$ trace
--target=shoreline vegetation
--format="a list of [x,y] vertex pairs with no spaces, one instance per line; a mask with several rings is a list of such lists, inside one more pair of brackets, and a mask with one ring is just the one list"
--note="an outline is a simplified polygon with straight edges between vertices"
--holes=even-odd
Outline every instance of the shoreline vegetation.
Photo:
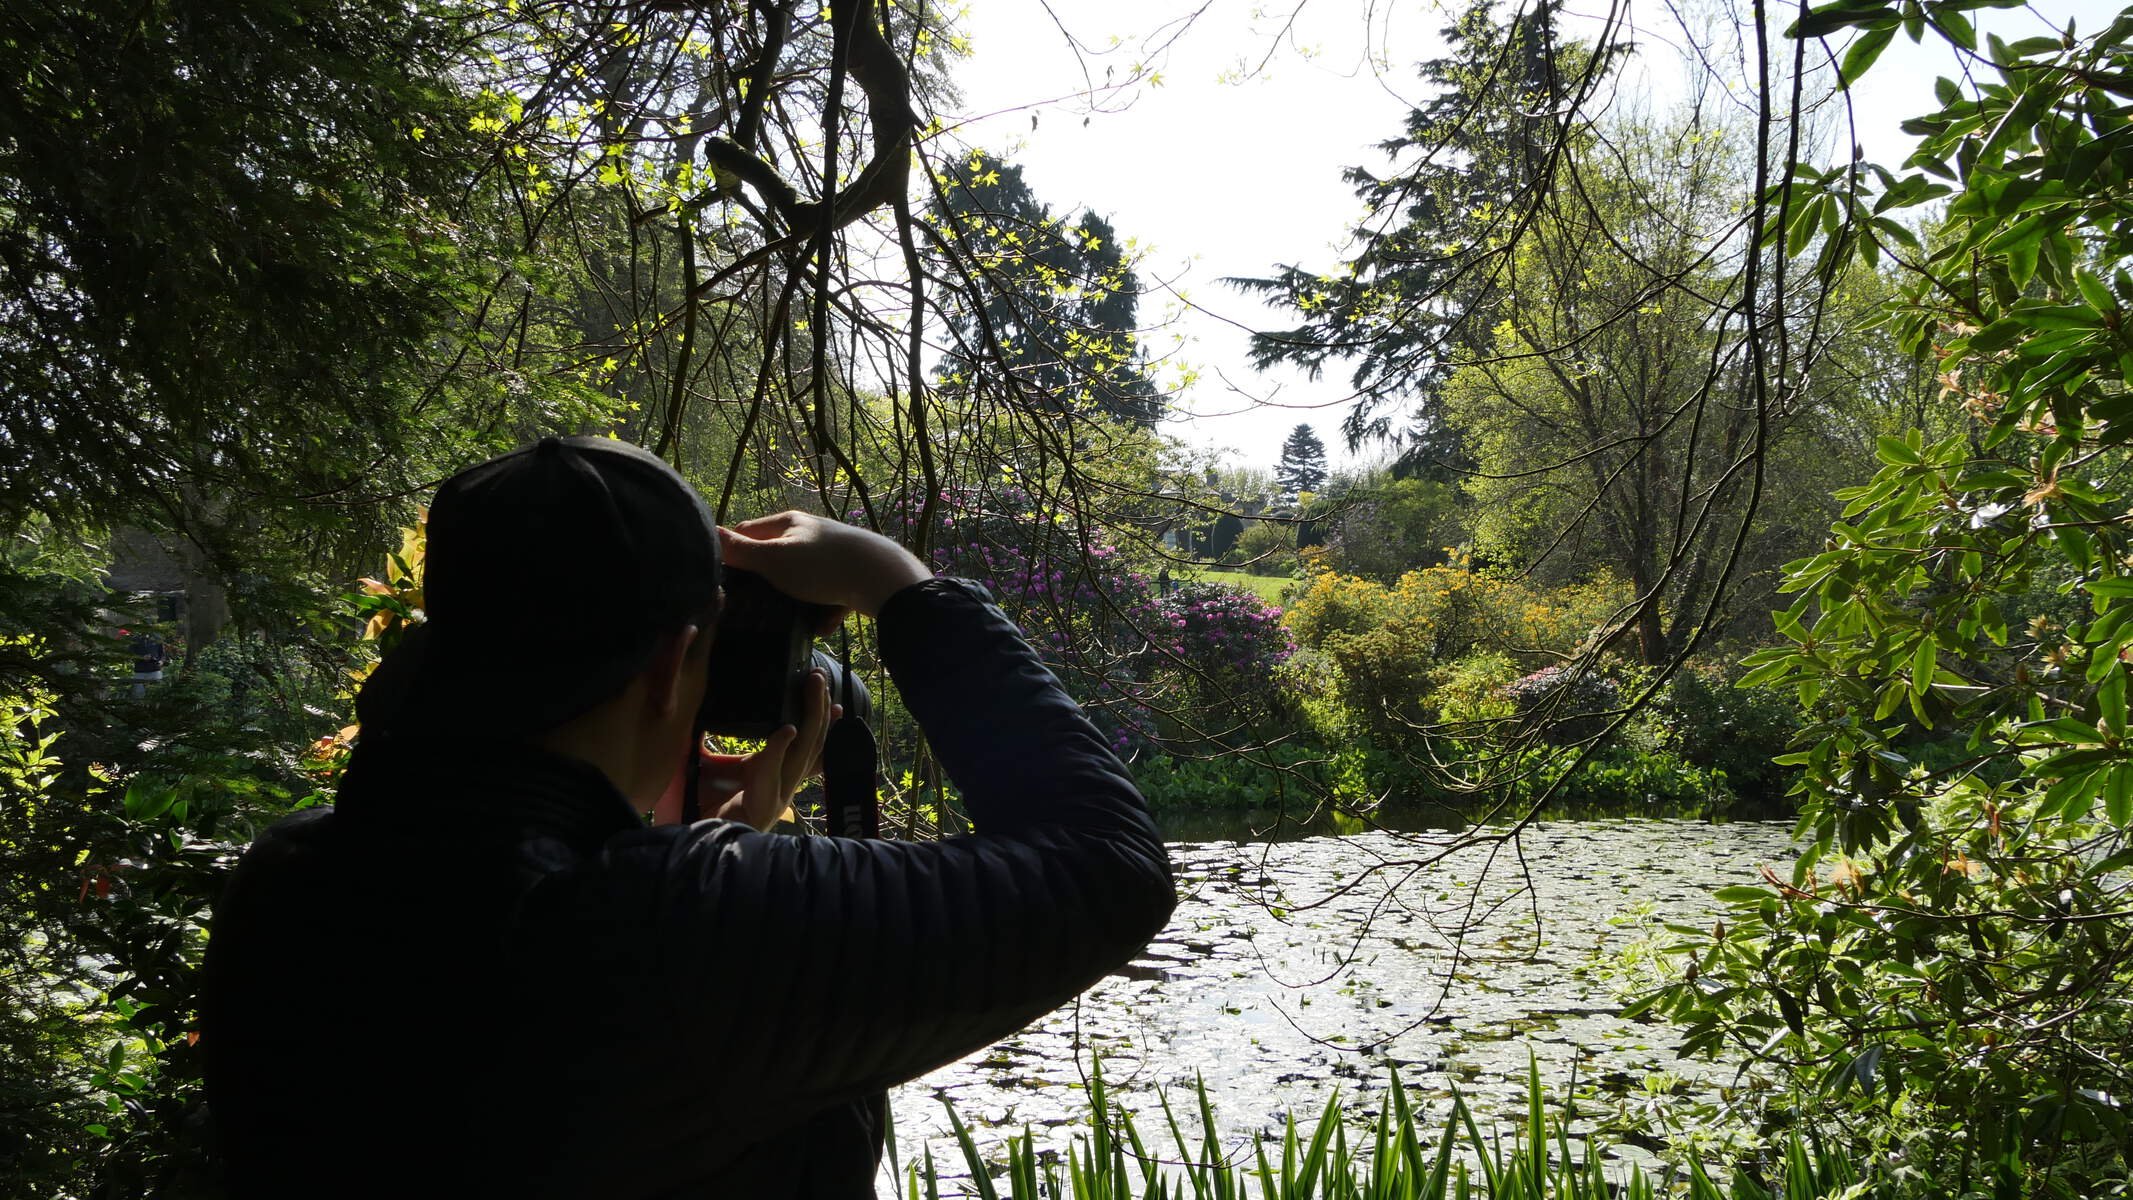
[[1349,1114],[1337,1096],[1313,1118],[1287,1114],[1278,1135],[1260,1137],[1247,1148],[1225,1143],[1203,1083],[1175,1103],[1169,1090],[1158,1093],[1160,1122],[1143,1113],[1158,1134],[1144,1138],[1138,1119],[1119,1105],[1096,1062],[1090,1069],[1084,1133],[1076,1134],[1064,1155],[1041,1149],[1027,1128],[988,1157],[950,1103],[947,1108],[963,1173],[945,1172],[927,1144],[917,1162],[889,1162],[907,1200],[977,1197],[981,1200],[1513,1200],[1821,1200],[1849,1194],[1860,1174],[1839,1155],[1797,1134],[1779,1139],[1754,1159],[1713,1167],[1695,1158],[1655,1173],[1633,1162],[1607,1162],[1603,1145],[1570,1137],[1556,1100],[1545,1093],[1537,1064],[1529,1064],[1524,1118],[1509,1130],[1483,1130],[1454,1086],[1449,1112],[1439,1117],[1412,1105],[1395,1069],[1377,1114]]

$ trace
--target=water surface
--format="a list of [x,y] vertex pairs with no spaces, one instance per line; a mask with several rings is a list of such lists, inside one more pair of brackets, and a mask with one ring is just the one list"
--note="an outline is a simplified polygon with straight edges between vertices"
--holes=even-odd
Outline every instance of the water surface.
[[1602,964],[1652,935],[1656,921],[1708,927],[1717,914],[1709,892],[1787,862],[1789,824],[1614,820],[1537,824],[1514,840],[1445,852],[1455,834],[1379,832],[1276,842],[1198,841],[1171,844],[1182,900],[1170,925],[1137,961],[1017,1036],[896,1090],[892,1097],[900,1153],[912,1160],[929,1143],[936,1162],[963,1172],[941,1101],[950,1099],[989,1154],[1026,1124],[1053,1151],[1066,1147],[1084,1115],[1081,1090],[1093,1055],[1101,1055],[1108,1080],[1149,1137],[1162,1126],[1154,1089],[1187,1089],[1204,1078],[1231,1153],[1248,1152],[1254,1138],[1277,1131],[1284,1111],[1313,1120],[1336,1088],[1358,1121],[1376,1115],[1391,1065],[1416,1103],[1443,1111],[1456,1085],[1483,1120],[1512,1118],[1521,1104],[1530,1050],[1551,1092],[1577,1097],[1579,1130],[1610,1114],[1632,1113],[1655,1088],[1712,1096],[1731,1076],[1728,1067],[1679,1059],[1671,1026],[1626,1020]]

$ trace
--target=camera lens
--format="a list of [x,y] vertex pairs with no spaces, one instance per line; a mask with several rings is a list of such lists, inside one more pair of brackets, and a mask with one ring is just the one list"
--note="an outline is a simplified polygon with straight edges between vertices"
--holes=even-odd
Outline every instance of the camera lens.
[[[825,672],[829,683],[829,697],[832,704],[844,704],[846,716],[854,716],[871,726],[873,717],[870,693],[861,678],[844,664],[818,647],[811,653],[814,667]],[[850,691],[849,698],[846,690],[849,685]]]

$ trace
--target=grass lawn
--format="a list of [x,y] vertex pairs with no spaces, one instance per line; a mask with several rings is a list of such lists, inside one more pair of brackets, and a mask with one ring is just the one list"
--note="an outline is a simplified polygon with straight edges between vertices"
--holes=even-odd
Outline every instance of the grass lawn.
[[1201,581],[1237,587],[1255,593],[1270,605],[1284,606],[1283,591],[1298,582],[1292,578],[1261,576],[1235,570],[1216,568],[1206,568],[1198,571],[1195,577]]

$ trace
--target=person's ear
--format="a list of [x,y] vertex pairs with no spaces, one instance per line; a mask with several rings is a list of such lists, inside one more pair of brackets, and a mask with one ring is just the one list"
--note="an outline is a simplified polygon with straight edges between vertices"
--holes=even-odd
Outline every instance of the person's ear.
[[663,719],[685,706],[693,709],[700,698],[688,695],[689,673],[685,668],[700,655],[699,639],[708,642],[709,632],[694,625],[688,625],[663,639],[647,668],[647,695],[654,709],[654,717]]

